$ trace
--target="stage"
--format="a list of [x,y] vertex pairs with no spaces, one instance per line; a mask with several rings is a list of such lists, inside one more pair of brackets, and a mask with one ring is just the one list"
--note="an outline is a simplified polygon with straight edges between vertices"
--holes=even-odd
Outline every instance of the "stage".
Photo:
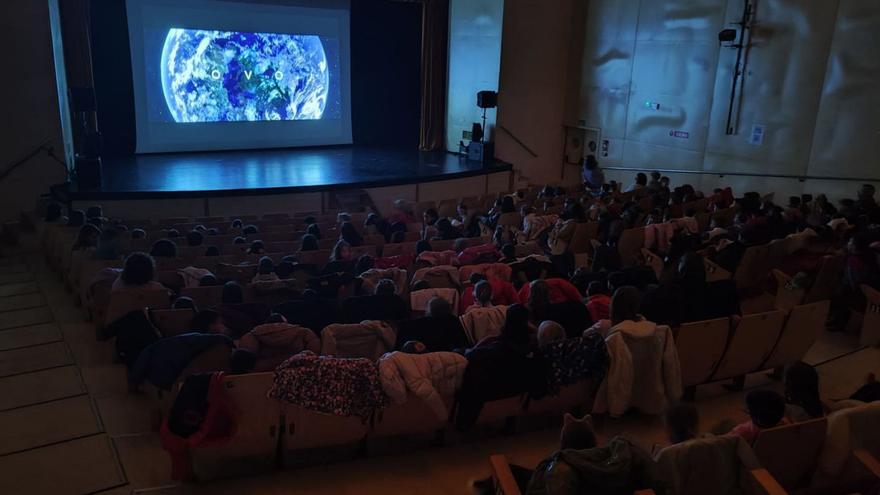
[[359,146],[332,146],[306,148],[240,151],[148,154],[103,159],[101,188],[81,191],[74,185],[70,191],[71,199],[80,201],[179,198],[196,198],[248,196],[370,188],[431,182],[478,176],[511,171],[512,165],[498,161],[487,167],[456,154],[445,152],[423,152],[403,149]]

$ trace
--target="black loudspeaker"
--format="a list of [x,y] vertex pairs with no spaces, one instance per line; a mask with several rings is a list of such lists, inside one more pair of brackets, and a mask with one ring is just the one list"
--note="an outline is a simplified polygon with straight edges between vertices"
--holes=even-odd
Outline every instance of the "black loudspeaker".
[[99,189],[102,184],[102,164],[100,158],[88,158],[78,157],[75,161],[75,165],[76,181],[80,190],[92,190]]
[[481,91],[477,93],[477,106],[482,109],[496,108],[497,104],[497,92],[493,91]]

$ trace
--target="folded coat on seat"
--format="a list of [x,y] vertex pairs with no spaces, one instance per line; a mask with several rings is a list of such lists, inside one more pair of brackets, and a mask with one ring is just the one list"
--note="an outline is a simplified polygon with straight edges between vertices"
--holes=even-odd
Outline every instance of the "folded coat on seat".
[[382,386],[392,403],[401,404],[406,402],[409,392],[423,400],[431,409],[439,420],[445,422],[448,418],[448,407],[444,398],[451,398],[460,386],[468,360],[463,355],[450,352],[435,352],[423,354],[408,354],[400,352],[394,352],[384,355],[379,362],[379,369]]

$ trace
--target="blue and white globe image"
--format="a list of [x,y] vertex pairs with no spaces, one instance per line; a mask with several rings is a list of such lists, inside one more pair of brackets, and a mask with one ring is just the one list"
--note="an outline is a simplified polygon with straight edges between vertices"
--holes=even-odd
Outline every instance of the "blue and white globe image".
[[327,102],[330,79],[325,51],[319,36],[270,33],[253,33],[173,28],[169,30],[164,43],[161,61],[162,88],[168,109],[175,122],[269,121],[274,120],[316,120],[322,117]]

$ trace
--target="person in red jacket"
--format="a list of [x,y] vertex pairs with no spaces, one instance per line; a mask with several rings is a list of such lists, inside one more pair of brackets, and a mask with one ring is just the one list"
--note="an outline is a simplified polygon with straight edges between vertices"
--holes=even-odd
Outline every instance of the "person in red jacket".
[[464,314],[468,308],[476,303],[474,291],[476,284],[486,279],[491,287],[491,305],[499,305],[508,306],[519,302],[519,296],[515,288],[511,282],[493,277],[488,279],[484,274],[475,273],[470,276],[470,285],[466,286],[462,291],[459,307],[459,313]]
[[[567,280],[559,278],[548,278],[550,279],[536,280],[523,286],[519,291],[518,295],[520,304],[531,305],[531,292],[536,286],[540,290],[546,289],[546,299],[545,304],[552,304],[564,302],[582,302],[582,296],[576,287]],[[543,294],[539,297],[544,298]]]
[[587,291],[588,299],[586,305],[593,321],[595,322],[606,319],[609,319],[611,298],[608,294],[606,285],[599,281],[594,281],[589,284]]

